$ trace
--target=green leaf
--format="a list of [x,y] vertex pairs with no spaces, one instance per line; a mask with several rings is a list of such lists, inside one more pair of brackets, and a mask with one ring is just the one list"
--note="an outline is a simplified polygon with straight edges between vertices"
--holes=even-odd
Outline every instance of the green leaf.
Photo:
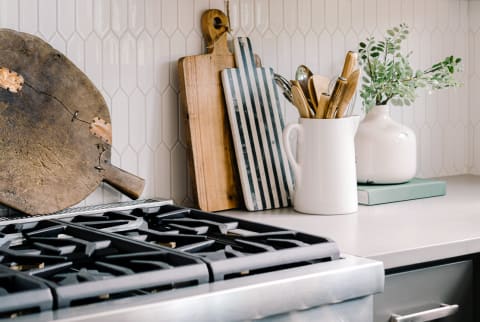
[[373,105],[390,102],[395,105],[411,105],[416,98],[416,89],[426,87],[434,89],[440,89],[460,85],[452,76],[461,69],[460,63],[461,59],[450,55],[427,69],[419,70],[414,70],[410,65],[409,59],[412,55],[412,51],[405,53],[401,51],[401,43],[409,33],[407,25],[403,23],[386,31],[384,39],[377,41],[372,37],[368,37],[366,41],[359,43],[359,50],[360,64],[363,69],[362,83],[359,93],[366,111]]

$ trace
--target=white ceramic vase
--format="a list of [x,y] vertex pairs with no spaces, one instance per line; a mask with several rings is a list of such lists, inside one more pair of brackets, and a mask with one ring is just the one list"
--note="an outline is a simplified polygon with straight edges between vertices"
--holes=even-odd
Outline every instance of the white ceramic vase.
[[364,119],[360,124],[355,137],[356,170],[357,176],[357,181],[361,183],[384,184],[392,184],[406,182],[413,178],[416,173],[417,158],[416,153],[416,137],[414,132],[410,128],[395,121],[390,116],[390,108],[386,105],[380,105],[372,108],[367,114]]

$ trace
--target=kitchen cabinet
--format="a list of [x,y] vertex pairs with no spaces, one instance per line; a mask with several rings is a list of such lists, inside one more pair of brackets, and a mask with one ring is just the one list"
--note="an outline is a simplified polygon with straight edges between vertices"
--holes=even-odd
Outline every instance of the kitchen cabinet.
[[[474,266],[472,258],[460,261],[397,272],[386,275],[384,292],[374,296],[374,322],[399,321],[429,321],[434,320],[434,316],[443,318],[439,321],[452,322],[475,322],[474,313]],[[402,319],[413,314],[417,315],[419,319]],[[397,320],[393,319],[396,314]]]

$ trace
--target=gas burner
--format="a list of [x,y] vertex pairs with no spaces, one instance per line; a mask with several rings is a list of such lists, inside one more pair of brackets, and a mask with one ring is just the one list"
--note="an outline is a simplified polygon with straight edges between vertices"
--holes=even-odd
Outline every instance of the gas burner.
[[67,260],[67,258],[63,256],[57,256],[42,254],[42,251],[34,248],[26,248],[25,245],[10,247],[9,249],[8,244],[0,247],[0,265],[2,265],[16,271],[23,271],[28,272],[34,269],[40,269],[45,267],[46,265],[59,263]]
[[49,288],[45,284],[38,280],[27,275],[19,274],[6,269],[0,266],[0,318],[10,318],[22,315],[51,309],[53,306],[53,299]]
[[[227,217],[197,210],[170,205],[162,205],[155,210],[140,208],[133,209],[129,215],[132,223],[141,220],[140,228],[130,228],[130,226],[116,226],[115,232],[108,228],[114,234],[162,248],[169,248],[175,251],[191,255],[206,263],[214,280],[219,280],[273,271],[286,267],[291,267],[307,265],[314,263],[333,260],[339,257],[338,249],[335,243],[328,239],[304,234],[279,228]],[[125,215],[109,211],[108,216],[109,220],[116,222],[125,219]],[[70,221],[74,224],[92,227],[92,221],[88,222],[86,217]]]
[[23,237],[21,242],[13,243],[5,243],[4,247],[0,248],[0,253],[4,253],[17,258],[20,256],[36,256],[36,258],[50,258],[62,260],[70,260],[74,258],[90,257],[103,252],[109,252],[110,240],[106,238],[102,240],[96,240],[92,241],[84,239],[82,235],[63,224],[50,223],[48,226],[44,221],[41,226],[28,229],[22,233]]
[[[205,251],[196,252],[195,254],[202,257],[207,259],[210,261],[215,261],[224,260],[229,258],[240,257],[247,255],[248,254],[238,251],[234,250],[231,246],[227,245],[222,249],[209,251],[208,249],[203,250]],[[190,252],[192,250],[186,250]]]
[[84,282],[103,280],[109,279],[114,277],[114,275],[96,270],[81,268],[80,270],[71,272],[56,274],[52,277],[52,281],[56,282],[59,285],[63,285],[78,284]]
[[9,244],[16,243],[21,243],[23,236],[23,232],[27,231],[34,228],[38,224],[35,222],[30,223],[18,224],[12,224],[8,225],[0,226],[0,247],[8,242]]
[[[98,223],[102,220],[89,221],[84,227],[72,222],[49,221],[42,221],[21,232],[22,243],[5,242],[0,249],[0,266],[19,274],[26,274],[49,286],[55,295],[58,307],[65,307],[77,302],[85,303],[91,300],[105,299],[122,294],[149,288],[162,289],[199,284],[208,282],[208,270],[200,260],[184,253],[174,253],[169,249],[159,249],[155,246],[129,239],[125,239],[91,227],[90,222]],[[135,217],[133,221],[144,221]],[[80,218],[79,222],[84,222],[84,218]]]
[[[297,268],[340,258],[336,243],[326,238],[313,236],[293,231],[164,203],[160,204],[153,202],[151,207],[141,204],[120,205],[113,209],[103,206],[80,213],[78,209],[72,211],[73,215],[67,218],[62,213],[60,218],[17,223],[0,226],[0,312],[11,314],[13,300],[5,301],[12,298],[12,290],[6,286],[12,279],[22,280],[18,285],[26,285],[23,281],[28,279],[33,291],[49,292],[49,308],[63,308],[101,301],[141,295],[206,283],[274,272],[288,268]],[[27,310],[43,310],[29,303],[27,298],[27,304],[18,306]],[[9,282],[2,280],[2,272],[7,272]]]
[[106,213],[91,215],[79,215],[72,218],[69,221],[73,223],[76,223],[104,231],[109,232],[124,231],[122,230],[140,228],[144,223],[143,219],[139,217],[119,212],[106,212]]

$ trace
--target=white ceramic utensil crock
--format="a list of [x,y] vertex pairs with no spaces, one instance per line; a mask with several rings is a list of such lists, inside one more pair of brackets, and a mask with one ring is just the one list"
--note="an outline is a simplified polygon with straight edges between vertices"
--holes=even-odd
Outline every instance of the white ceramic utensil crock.
[[[283,130],[283,141],[288,159],[294,171],[295,181],[293,197],[294,209],[299,212],[311,214],[322,214],[327,215],[351,213],[357,211],[358,207],[356,177],[354,138],[359,122],[359,115],[336,119],[322,119],[300,118],[299,123],[290,124]],[[298,133],[297,142],[297,158],[294,157],[289,139],[294,130]]]

